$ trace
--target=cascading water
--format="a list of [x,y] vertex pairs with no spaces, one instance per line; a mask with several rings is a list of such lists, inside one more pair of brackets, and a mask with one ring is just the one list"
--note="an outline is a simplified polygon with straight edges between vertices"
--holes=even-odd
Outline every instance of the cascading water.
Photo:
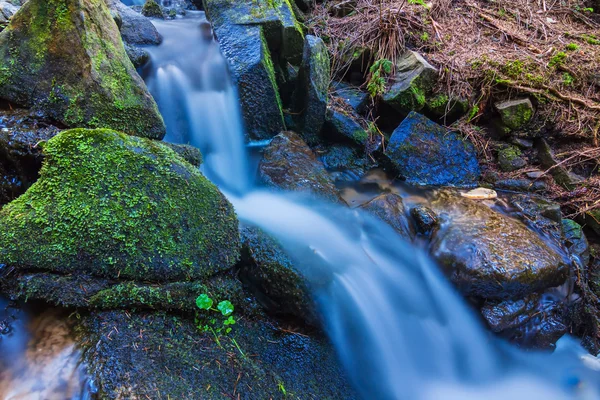
[[305,273],[320,306],[326,329],[355,385],[365,399],[532,399],[595,399],[600,397],[600,362],[588,355],[571,339],[563,338],[553,354],[525,352],[512,347],[487,333],[464,302],[425,254],[404,241],[386,224],[360,212],[287,194],[277,194],[251,187],[240,116],[234,90],[227,76],[226,64],[214,43],[203,41],[199,25],[205,22],[201,13],[189,18],[155,23],[164,38],[164,44],[151,50],[152,66],[147,75],[147,82],[166,120],[169,140],[199,146],[205,157],[205,171],[227,194],[241,220],[258,226],[279,240],[298,265],[307,267]]

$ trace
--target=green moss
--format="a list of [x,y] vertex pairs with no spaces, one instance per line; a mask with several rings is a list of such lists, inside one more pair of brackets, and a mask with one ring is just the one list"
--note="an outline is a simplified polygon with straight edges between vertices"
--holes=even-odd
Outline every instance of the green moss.
[[270,52],[264,35],[261,30],[260,36],[262,45],[262,62],[266,72],[269,80],[271,84],[274,89],[276,102],[277,102],[278,110],[280,110],[281,116],[282,125],[285,126],[283,119],[283,106],[281,98],[279,93],[274,66],[272,61]]
[[524,62],[520,60],[512,60],[514,61],[509,61],[502,67],[502,71],[507,75],[512,78],[517,78],[523,73],[524,69]]
[[147,0],[142,8],[141,12],[144,16],[154,18],[164,18],[164,15],[162,9],[158,3],[157,4],[155,0]]
[[575,43],[570,43],[564,48],[569,51],[575,51],[579,49],[579,45],[578,45]]
[[551,67],[557,67],[564,64],[566,61],[568,56],[565,52],[559,51],[550,58],[549,65]]
[[[17,267],[43,269],[62,273],[85,272],[95,275],[159,281],[197,279],[227,268],[234,264],[238,256],[237,220],[231,206],[210,182],[169,148],[159,143],[106,130],[75,129],[63,132],[47,142],[44,148],[45,160],[39,179],[27,192],[0,211],[0,261]],[[36,238],[35,246],[31,246],[31,238]]]

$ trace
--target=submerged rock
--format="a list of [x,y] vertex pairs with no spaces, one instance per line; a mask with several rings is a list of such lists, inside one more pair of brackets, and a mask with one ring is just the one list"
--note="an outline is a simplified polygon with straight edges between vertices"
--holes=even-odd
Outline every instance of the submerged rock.
[[291,191],[306,192],[323,197],[331,201],[341,202],[338,191],[323,164],[300,136],[293,132],[282,132],[274,138],[264,151],[259,167],[260,178],[269,186]]
[[459,289],[465,295],[491,299],[512,299],[562,284],[568,276],[568,260],[551,245],[520,222],[493,210],[479,202],[457,196],[450,192],[442,191],[432,203],[432,207],[441,219],[441,228],[434,233],[431,246],[431,253],[439,262],[451,280]]
[[426,61],[419,53],[409,50],[404,53],[396,63],[395,73],[390,80],[390,85],[383,95],[383,102],[398,111],[403,113],[407,113],[411,111],[419,111],[426,105],[426,96],[437,80],[437,70]]
[[[234,265],[239,255],[237,219],[231,206],[217,188],[198,171],[163,144],[106,130],[75,129],[63,132],[47,142],[44,147],[45,161],[38,181],[24,194],[0,210],[0,222],[3,228],[0,234],[0,262],[21,269],[45,270],[65,274],[76,272],[105,277],[151,281],[172,281],[204,278]],[[36,238],[35,246],[31,246],[31,238]]]
[[390,161],[407,183],[418,185],[435,185],[468,186],[476,184],[480,174],[479,166],[474,147],[467,139],[460,137],[457,133],[448,131],[443,127],[431,121],[418,113],[411,112],[394,131],[388,144],[386,154]]
[[328,51],[322,39],[308,34],[305,39],[304,50],[301,66],[299,72],[297,89],[295,94],[296,110],[301,113],[299,126],[301,127],[303,137],[310,144],[315,144],[318,140],[318,136],[325,122],[328,99],[327,97],[330,79],[330,64]]
[[115,22],[103,1],[58,0],[51,2],[44,0],[29,0],[15,15],[8,26],[0,35],[0,97],[13,103],[31,108],[67,126],[112,128],[134,135],[160,139],[165,135],[165,126],[154,101],[126,54]]

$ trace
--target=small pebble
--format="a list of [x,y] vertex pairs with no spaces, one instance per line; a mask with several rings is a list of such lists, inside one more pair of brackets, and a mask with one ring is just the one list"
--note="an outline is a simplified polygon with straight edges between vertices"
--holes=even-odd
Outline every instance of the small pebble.
[[462,196],[467,198],[474,199],[493,199],[497,198],[497,194],[494,190],[480,187],[465,193],[461,193]]

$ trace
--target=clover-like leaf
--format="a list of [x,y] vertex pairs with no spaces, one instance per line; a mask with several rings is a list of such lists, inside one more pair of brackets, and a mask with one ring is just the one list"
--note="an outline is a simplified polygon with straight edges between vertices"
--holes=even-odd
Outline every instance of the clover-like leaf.
[[213,300],[206,294],[204,293],[197,297],[196,302],[197,307],[201,309],[207,310],[211,308],[213,304]]
[[222,301],[218,304],[217,309],[221,312],[223,316],[228,316],[232,314],[234,310],[234,306],[233,305],[230,301],[226,300],[225,300],[223,301]]
[[234,316],[228,316],[230,317],[226,320],[225,320],[223,324],[226,325],[234,325],[236,322],[234,318],[232,317]]

